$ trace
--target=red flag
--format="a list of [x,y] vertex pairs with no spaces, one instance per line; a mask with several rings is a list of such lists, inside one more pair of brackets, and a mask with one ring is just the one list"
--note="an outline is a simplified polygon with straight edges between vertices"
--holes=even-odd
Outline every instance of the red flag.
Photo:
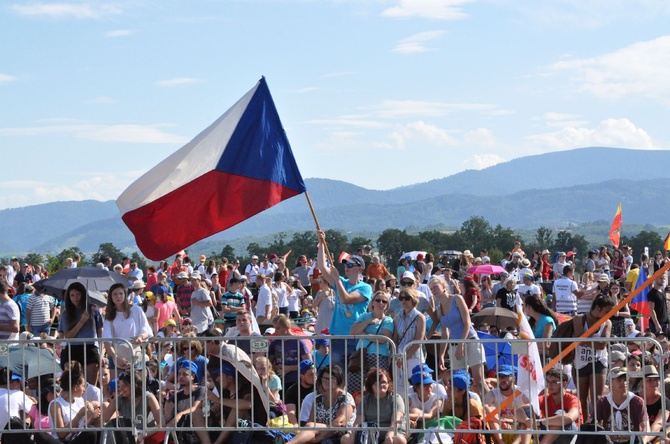
[[615,248],[619,248],[620,240],[620,231],[622,223],[621,204],[619,202],[613,221],[609,234],[609,238]]
[[135,236],[138,246],[147,258],[154,260],[163,259],[200,240],[231,227],[284,200],[307,191],[266,83],[263,77],[255,86],[215,122],[183,147],[153,168],[128,187],[116,201],[123,220]]

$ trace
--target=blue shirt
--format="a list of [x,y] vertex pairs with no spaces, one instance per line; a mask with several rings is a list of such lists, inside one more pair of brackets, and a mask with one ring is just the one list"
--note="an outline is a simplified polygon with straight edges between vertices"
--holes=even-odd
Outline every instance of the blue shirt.
[[344,277],[340,277],[344,287],[348,293],[357,292],[366,299],[356,304],[345,304],[340,301],[336,285],[335,290],[335,304],[330,326],[329,331],[331,335],[349,335],[352,326],[362,314],[366,313],[369,304],[372,297],[372,288],[368,283],[359,282],[354,285],[350,284],[348,279]]
[[15,296],[13,300],[19,306],[20,310],[20,326],[27,326],[27,321],[26,316],[28,301],[31,294],[25,293],[20,295]]
[[[384,356],[389,356],[390,354],[388,342],[383,342],[376,345],[367,339],[360,339],[356,349],[367,347],[367,353],[376,354]],[[389,316],[385,316],[381,323],[381,328],[379,324],[371,324],[367,325],[364,331],[366,334],[375,335],[382,335],[384,330],[389,330],[392,334],[394,330],[394,324],[393,319]],[[358,318],[357,322],[365,321],[372,318],[372,313],[365,313]],[[378,329],[380,333],[377,333]]]
[[542,338],[543,336],[544,329],[547,324],[552,324],[555,331],[556,327],[556,323],[550,316],[541,314],[533,330],[533,335],[534,333],[535,338]]

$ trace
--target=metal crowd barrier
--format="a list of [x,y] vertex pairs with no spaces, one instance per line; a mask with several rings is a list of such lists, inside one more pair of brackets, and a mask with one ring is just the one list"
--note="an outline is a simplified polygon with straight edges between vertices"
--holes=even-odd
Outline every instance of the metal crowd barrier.
[[[137,361],[133,370],[125,369],[127,384],[115,384],[116,391],[110,394],[107,382],[100,394],[103,411],[117,411],[121,405],[120,386],[129,394],[131,409],[127,420],[112,427],[107,419],[87,425],[84,430],[100,433],[100,441],[104,443],[112,432],[127,432],[135,436],[157,434],[165,442],[179,433],[203,435],[209,433],[250,431],[250,423],[242,421],[225,424],[226,413],[234,412],[239,419],[253,419],[261,409],[266,409],[267,393],[257,390],[258,395],[245,400],[222,391],[221,374],[229,375],[231,364],[235,370],[229,382],[237,388],[251,384],[251,394],[259,383],[251,369],[256,358],[268,357],[271,351],[293,365],[296,341],[304,341],[311,359],[312,339],[324,339],[324,336],[282,336],[153,338],[139,346],[146,358]],[[58,339],[50,342],[21,340],[0,344],[0,385],[4,388],[10,375],[5,368],[24,377],[19,386],[40,401],[41,394],[51,385],[44,372],[53,371],[57,377],[60,372],[59,356],[63,348],[72,353],[75,343],[96,344],[104,348],[102,340]],[[351,356],[359,339],[372,339],[389,346],[391,367],[390,376],[394,386],[405,402],[405,411],[409,411],[409,398],[416,398],[410,381],[401,380],[401,375],[410,376],[412,363],[403,355],[398,353],[392,341],[384,336],[360,335],[329,337],[333,363],[339,360],[336,355]],[[578,432],[567,428],[542,430],[532,409],[522,409],[528,419],[519,417],[522,412],[513,408],[511,420],[504,422],[485,408],[484,415],[492,418],[487,423],[488,429],[467,429],[459,431],[502,436],[529,435],[536,439],[542,435],[575,436]],[[454,367],[451,372],[437,368],[435,354],[443,347],[447,349],[462,344],[471,344],[472,340],[425,340],[411,342],[423,348],[426,358],[424,362],[435,372],[430,375],[436,382],[430,392],[442,397],[442,403],[456,410],[454,391]],[[205,355],[210,355],[208,369],[199,369],[208,379],[199,385],[205,393],[205,401],[181,400],[168,409],[165,402],[179,390],[179,369],[173,366],[179,357],[202,363]],[[546,353],[547,344],[554,342],[567,346],[574,339],[481,339],[480,343],[494,355],[496,363],[519,356],[521,360],[529,351],[530,344],[537,345],[543,366],[550,360]],[[667,433],[664,363],[670,358],[666,352],[656,356],[662,362],[658,367],[661,398],[660,414],[664,415],[660,430],[655,432],[632,430],[629,424],[623,426],[620,435],[662,437]],[[638,342],[643,350],[652,349],[662,350],[660,343],[651,338],[611,338],[581,341],[584,346],[596,342],[605,343],[610,357],[613,344]],[[281,422],[284,412],[279,407],[271,409],[281,421],[256,425],[253,431],[297,433],[311,428]],[[398,432],[402,430],[421,435],[427,433],[426,424],[419,421],[413,426],[407,413],[403,421],[378,430]],[[436,417],[434,434],[454,433],[454,423],[440,411]],[[639,396],[647,401],[644,385],[643,367],[635,373],[629,369],[624,373],[630,390],[632,384],[643,384]],[[299,368],[290,367],[280,376],[282,401],[293,379],[291,373],[297,369],[300,388]],[[160,407],[157,418],[153,418],[147,402],[139,402],[147,391],[154,393]],[[366,364],[361,360],[361,370],[352,373],[343,365],[343,385],[365,376]],[[122,374],[124,369],[110,369],[102,359],[97,377],[99,381],[107,381],[107,372]],[[179,423],[168,422],[184,409],[190,409],[190,415]],[[580,398],[583,392],[578,382],[573,388],[569,382],[566,391]],[[345,431],[352,427],[336,427],[330,421],[322,431]],[[132,341],[116,339],[111,344],[133,349]],[[597,360],[590,360],[585,367],[593,373],[599,373]],[[32,429],[10,429],[1,433],[35,433]],[[499,387],[501,378],[496,375],[487,379],[488,383]],[[323,364],[324,376],[335,377],[332,368]],[[81,432],[80,426],[70,426],[57,431]],[[316,406],[312,404],[303,414],[314,417]],[[593,410],[596,422],[602,420],[589,402],[587,411]],[[603,434],[597,431],[579,431],[584,436]],[[133,372],[137,372],[141,387],[137,387]],[[218,408],[217,398],[226,404],[227,408]],[[295,411],[293,421],[299,421],[301,412]],[[615,417],[617,412],[611,407],[608,416]],[[471,358],[466,345],[464,360]],[[573,370],[563,367],[573,380]],[[39,432],[56,432],[52,427]],[[319,356],[312,361],[318,366]],[[377,404],[377,418],[381,406]],[[595,375],[589,381],[595,384]],[[627,364],[635,361],[628,357]],[[89,419],[88,409],[84,419]],[[220,356],[218,362],[212,356]],[[540,369],[543,377],[547,373]]]

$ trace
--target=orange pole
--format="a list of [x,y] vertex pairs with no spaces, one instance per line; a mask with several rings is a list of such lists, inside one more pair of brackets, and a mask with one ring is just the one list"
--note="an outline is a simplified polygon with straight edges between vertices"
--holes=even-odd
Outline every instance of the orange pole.
[[[639,287],[635,289],[623,300],[618,304],[586,331],[577,339],[587,338],[601,327],[600,326],[631,301],[644,289],[653,283],[653,282],[670,268],[670,262],[669,262],[651,276]],[[514,395],[504,399],[500,406],[494,409],[486,415],[486,423],[492,421],[497,412],[511,404],[515,398],[523,394],[518,389]],[[562,360],[563,355],[572,351],[581,341],[574,341],[561,351],[559,355],[551,360],[543,369],[545,373],[555,365]]]

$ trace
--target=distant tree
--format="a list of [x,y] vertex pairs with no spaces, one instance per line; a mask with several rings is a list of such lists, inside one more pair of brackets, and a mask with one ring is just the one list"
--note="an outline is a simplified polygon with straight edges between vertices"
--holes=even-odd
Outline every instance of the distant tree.
[[384,258],[387,267],[394,265],[405,251],[405,248],[408,243],[408,235],[405,230],[393,229],[385,229],[378,238],[376,244],[380,253]]
[[519,238],[510,227],[503,227],[499,224],[491,231],[492,241],[490,246],[485,248],[490,250],[495,248],[506,251],[512,249],[515,241],[519,239]]
[[281,254],[287,250],[287,246],[285,240],[287,235],[284,231],[279,233],[275,233],[273,241],[268,247],[267,250],[268,254]]
[[42,264],[44,263],[44,259],[41,254],[37,253],[28,253],[25,258],[21,259],[22,264],[23,263],[27,263],[31,265]]
[[284,250],[276,253],[284,256],[290,249],[292,253],[287,260],[290,265],[298,256],[303,255],[307,256],[308,258],[312,258],[316,257],[318,241],[315,231],[311,230],[310,231],[298,232],[294,233],[292,238]]
[[561,251],[565,252],[570,251],[576,251],[579,256],[584,256],[588,249],[589,244],[582,235],[572,235],[572,233],[566,230],[562,230],[557,233],[556,240],[550,249],[553,251]]
[[259,258],[262,250],[259,244],[255,242],[253,242],[248,244],[247,248],[248,258],[249,258],[254,255],[259,255]]
[[106,257],[112,257],[112,264],[120,263],[124,255],[120,250],[111,243],[102,243],[99,247],[98,251],[92,255],[91,260],[91,265],[94,266],[98,263],[103,262]]
[[436,254],[441,251],[449,249],[453,249],[454,239],[454,235],[443,232],[441,231],[434,230],[430,231],[424,231],[419,233],[417,236],[428,244],[427,250]]
[[537,229],[535,237],[535,241],[538,249],[540,250],[547,249],[554,243],[553,234],[552,230],[546,227],[542,226]]
[[[230,244],[226,244],[222,249],[218,257],[220,259],[227,258],[231,263],[235,258],[235,253],[234,249]],[[214,254],[212,254],[212,256],[217,256]]]
[[621,241],[621,245],[626,244],[633,248],[633,254],[634,262],[639,264],[640,262],[639,256],[644,252],[644,248],[648,246],[650,257],[658,250],[663,251],[664,238],[654,231],[642,230],[636,236],[630,237],[622,237]]
[[65,267],[67,258],[73,258],[75,254],[79,254],[81,258],[81,262],[82,264],[86,263],[85,255],[81,252],[80,248],[75,246],[75,247],[68,248],[61,251],[58,255],[54,256],[47,256],[47,264],[45,264],[50,274],[57,272]]
[[492,228],[489,222],[480,216],[474,216],[464,222],[456,234],[461,240],[464,249],[469,249],[472,251],[477,251],[483,248],[491,248],[493,245],[494,237]]
[[356,236],[350,241],[346,251],[353,253],[354,253],[365,245],[370,245],[371,247],[373,243],[372,239],[360,236]]

